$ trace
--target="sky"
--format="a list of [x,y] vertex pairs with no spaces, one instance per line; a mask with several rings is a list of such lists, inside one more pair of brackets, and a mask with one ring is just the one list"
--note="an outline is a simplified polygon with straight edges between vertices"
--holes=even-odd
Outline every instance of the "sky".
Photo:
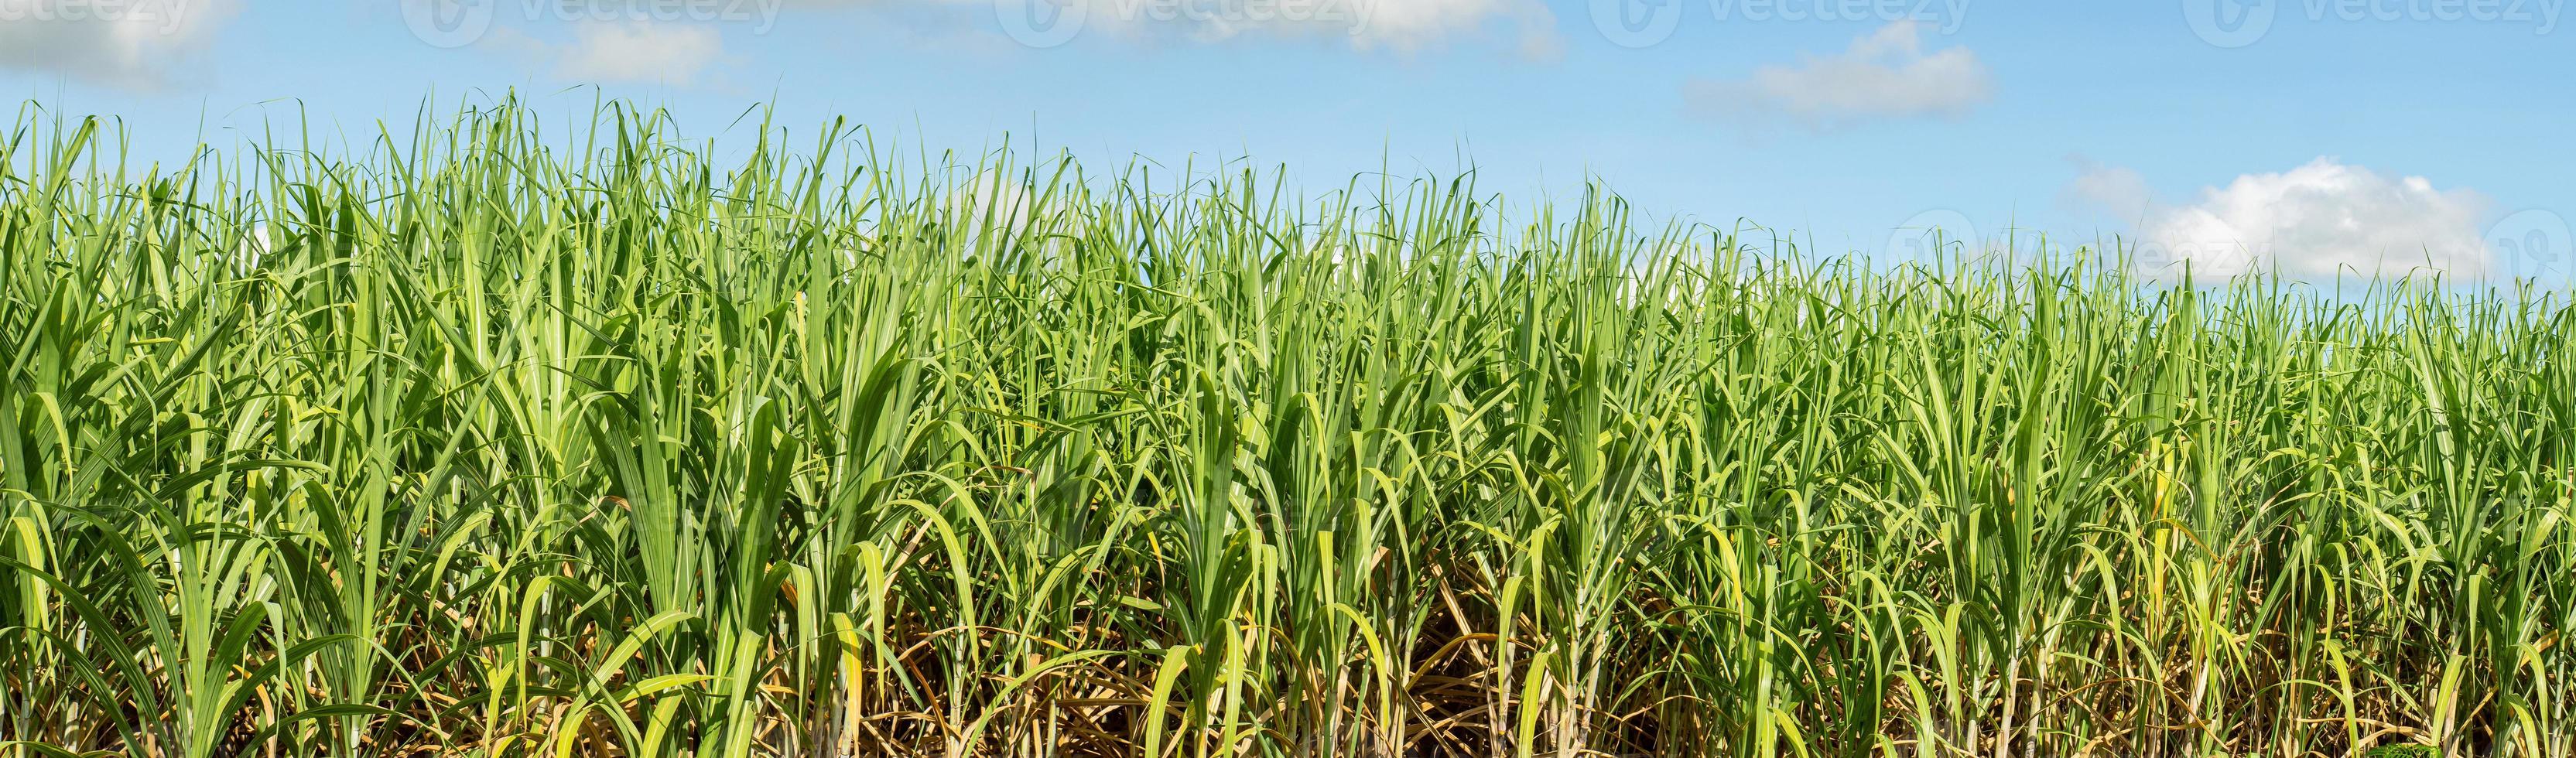
[[2128,240],[2143,267],[2227,274],[2263,268],[2310,280],[2434,269],[2456,279],[2569,281],[2576,199],[2576,21],[2552,0],[907,0],[0,0],[0,92],[58,114],[115,116],[141,155],[184,155],[197,144],[234,145],[280,123],[359,135],[514,91],[539,107],[579,115],[604,96],[670,110],[692,137],[741,139],[745,109],[767,104],[777,124],[805,134],[844,116],[885,142],[977,156],[1000,146],[1071,153],[1089,164],[1284,166],[1295,185],[1322,192],[1369,171],[1445,175],[1473,167],[1479,188],[1522,204],[1572,197],[1599,181],[1655,222],[1701,223],[1796,239],[1808,254],[1926,255],[1928,228],[1984,247]]

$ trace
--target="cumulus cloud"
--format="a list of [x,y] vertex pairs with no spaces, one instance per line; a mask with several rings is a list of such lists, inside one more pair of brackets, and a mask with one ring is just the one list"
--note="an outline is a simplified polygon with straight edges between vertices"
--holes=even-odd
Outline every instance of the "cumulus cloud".
[[1807,56],[1796,65],[1765,65],[1741,80],[1695,80],[1685,85],[1685,100],[1695,109],[1755,123],[1784,119],[1812,130],[1830,130],[1872,120],[1920,117],[1959,117],[1991,99],[1993,87],[1988,69],[1969,48],[1958,46],[1926,51],[1918,23],[1900,20],[1854,41],[1843,53],[1826,56]]
[[565,51],[561,69],[566,77],[594,81],[649,81],[682,84],[692,83],[723,54],[721,37],[713,28],[638,22],[623,24],[587,24],[576,28],[574,44]]
[[0,68],[54,72],[85,81],[141,89],[157,88],[185,69],[177,61],[201,49],[233,11],[229,0],[0,0]]
[[724,56],[721,34],[713,27],[702,25],[631,20],[582,22],[573,26],[570,40],[558,43],[544,41],[506,28],[497,31],[493,42],[549,67],[561,78],[590,83],[655,83],[685,86],[699,83]]
[[2339,275],[2384,276],[2416,271],[2439,271],[2474,277],[2487,275],[2495,266],[2479,227],[2492,205],[2484,195],[2466,188],[2441,189],[2419,176],[2390,177],[2325,156],[2285,172],[2241,175],[2224,186],[2204,187],[2190,203],[2157,203],[2134,170],[2089,165],[2069,187],[2069,193],[2134,221],[2137,266],[2157,275],[2179,274],[2186,261],[2195,274],[2226,276],[2264,270],[2307,280]]
[[2082,208],[2088,207],[2105,211],[2123,220],[2136,220],[2154,207],[2153,192],[2143,175],[2131,168],[2101,164],[2083,156],[2070,156],[2068,160],[2077,166],[2078,176],[2066,186],[2062,194],[2067,205]]
[[1521,52],[1532,57],[1546,57],[1558,54],[1561,43],[1554,34],[1554,17],[1544,4],[1533,0],[1346,0],[1359,9],[1359,24],[1352,28],[1354,43],[1364,48],[1378,46],[1407,51],[1433,46],[1452,38],[1495,25],[1508,26],[1518,33]]
[[1038,197],[1024,179],[1011,172],[987,168],[967,179],[964,187],[952,187],[947,199],[952,220],[964,231],[971,247],[979,236],[988,231],[1004,237],[1023,235],[1031,229],[1035,220],[1033,216]]

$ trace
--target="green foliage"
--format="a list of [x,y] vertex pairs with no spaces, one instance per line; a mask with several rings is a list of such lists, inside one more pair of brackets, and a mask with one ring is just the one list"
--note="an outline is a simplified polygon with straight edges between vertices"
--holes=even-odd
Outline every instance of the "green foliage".
[[0,151],[0,743],[0,755],[611,756],[1892,756],[2335,755],[2402,738],[2454,755],[2570,756],[2575,615],[2576,316],[2562,291],[2376,281],[2337,295],[2262,278],[2155,282],[2085,261],[1984,256],[1891,266],[1803,258],[1707,227],[1642,230],[1601,194],[1513,216],[1463,182],[1370,180],[1304,197],[1248,173],[1091,176],[1065,161],[905,164],[839,124],[795,149],[773,128],[719,150],[673,137],[667,118],[611,107],[588,131],[557,137],[510,103],[343,152],[288,141],[208,153],[180,168],[129,165],[94,124],[22,119]]

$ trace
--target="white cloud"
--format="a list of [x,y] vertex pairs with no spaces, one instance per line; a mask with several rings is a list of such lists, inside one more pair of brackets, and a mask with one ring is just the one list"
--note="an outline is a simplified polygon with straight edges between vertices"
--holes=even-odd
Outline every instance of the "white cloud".
[[1926,52],[1918,23],[1900,20],[1855,40],[1845,52],[1828,56],[1807,56],[1797,65],[1765,65],[1741,80],[1695,80],[1685,85],[1685,97],[1694,108],[1752,122],[1786,119],[1813,130],[1830,130],[1869,120],[1914,117],[1959,117],[1992,98],[1992,83],[1989,71],[1968,47],[1957,46]]
[[2104,165],[2079,155],[2068,157],[2078,168],[2078,176],[2062,192],[2066,204],[2080,208],[2088,206],[2105,211],[2123,221],[2135,221],[2154,206],[2153,192],[2142,174],[2128,167]]
[[201,49],[232,11],[230,0],[0,0],[0,67],[60,73],[79,80],[142,89],[160,86],[185,69],[176,60]]
[[2194,275],[2228,276],[2255,271],[2272,271],[2295,278],[2328,278],[2341,274],[2367,276],[2400,274],[2412,270],[2444,271],[2471,277],[2487,275],[2494,265],[2479,228],[2491,205],[2486,196],[2466,188],[2438,189],[2422,176],[2388,177],[2325,156],[2285,172],[2241,175],[2224,186],[2204,187],[2193,202],[2174,206],[2156,203],[2135,171],[2109,167],[2088,167],[2068,191],[2135,221],[2137,266],[2155,275],[2178,275],[2187,260]]
[[1533,0],[1348,0],[1359,9],[1360,24],[1355,28],[1354,43],[1362,47],[1381,46],[1408,52],[1438,44],[1453,36],[1469,34],[1493,24],[1511,25],[1519,34],[1522,53],[1534,57],[1555,56],[1561,44],[1554,34],[1554,17],[1544,4]]
[[1017,173],[989,167],[968,178],[964,187],[951,187],[947,199],[951,222],[960,227],[970,248],[982,234],[989,231],[1001,237],[1012,237],[1025,234],[1032,229],[1038,197]]
[[722,55],[722,39],[716,30],[710,27],[657,24],[638,21],[627,24],[587,24],[577,27],[575,44],[565,52],[561,70],[566,77],[591,81],[642,81],[689,85]]
[[507,28],[496,30],[492,41],[501,47],[512,48],[548,67],[561,78],[589,83],[655,83],[685,86],[698,83],[724,55],[721,34],[712,26],[634,20],[625,22],[585,21],[572,26],[572,39],[563,43],[549,43]]

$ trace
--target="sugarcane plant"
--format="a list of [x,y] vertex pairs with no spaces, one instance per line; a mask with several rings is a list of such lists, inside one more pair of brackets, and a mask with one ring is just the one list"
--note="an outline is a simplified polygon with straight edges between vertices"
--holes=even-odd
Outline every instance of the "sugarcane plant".
[[1239,164],[1094,172],[1062,154],[924,154],[838,121],[802,138],[764,122],[721,144],[684,138],[669,115],[612,102],[569,130],[505,98],[349,142],[292,129],[158,163],[130,156],[118,126],[26,106],[0,148],[0,756],[1144,756],[1840,756],[2575,755],[2576,618],[2576,318],[2564,285],[2413,274],[2312,282],[2141,269],[2117,243],[2072,249],[1937,238],[1919,261],[1805,253],[1763,229],[1649,224],[1607,190],[1533,207],[1480,191],[1469,175],[1408,180],[1379,173],[1312,194]]

